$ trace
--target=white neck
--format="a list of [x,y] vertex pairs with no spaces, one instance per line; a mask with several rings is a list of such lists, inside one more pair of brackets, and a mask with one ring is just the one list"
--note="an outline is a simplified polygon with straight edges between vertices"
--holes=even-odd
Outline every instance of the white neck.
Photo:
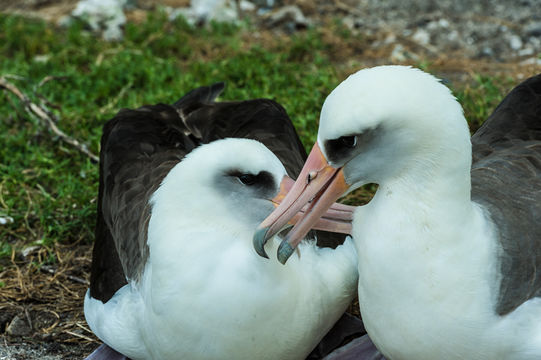
[[[422,352],[440,346],[445,336],[453,337],[456,333],[458,338],[446,342],[450,347],[462,342],[466,348],[484,340],[472,336],[468,339],[463,327],[469,325],[473,328],[484,325],[492,315],[490,306],[497,282],[494,278],[495,245],[492,241],[491,227],[480,208],[470,200],[471,181],[470,177],[471,157],[471,147],[467,146],[467,151],[460,152],[449,147],[437,152],[428,152],[410,163],[400,176],[381,184],[372,202],[355,213],[353,235],[359,256],[359,297],[364,320],[373,340],[390,354],[397,350],[394,346],[412,348],[412,358],[423,359]],[[412,336],[407,341],[418,342],[418,347],[403,343],[402,333],[423,334],[432,333],[433,339]]]
[[382,181],[378,192],[374,200],[384,202],[383,198],[388,198],[392,201],[411,201],[407,206],[415,212],[415,208],[427,207],[434,211],[439,209],[450,212],[449,206],[471,207],[471,144],[469,140],[463,146],[439,144],[438,148],[428,149],[416,155],[415,159],[410,160],[396,176],[386,181]]

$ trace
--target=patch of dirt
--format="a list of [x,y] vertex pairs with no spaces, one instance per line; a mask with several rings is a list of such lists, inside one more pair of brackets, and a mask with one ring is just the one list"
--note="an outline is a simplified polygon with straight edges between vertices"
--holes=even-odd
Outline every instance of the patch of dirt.
[[[21,254],[12,254],[12,258],[0,264],[0,281],[3,285],[0,289],[0,359],[82,359],[92,352],[99,343],[84,321],[83,300],[88,284],[91,259],[91,245],[76,244],[70,245],[57,244],[53,249],[36,246],[29,247],[23,250]],[[55,263],[47,264],[47,260],[52,254],[56,259]]]
[[75,8],[79,0],[22,0],[18,1],[6,0],[0,0],[0,12],[17,14],[30,17],[41,18],[48,22],[57,23],[59,19],[71,13]]

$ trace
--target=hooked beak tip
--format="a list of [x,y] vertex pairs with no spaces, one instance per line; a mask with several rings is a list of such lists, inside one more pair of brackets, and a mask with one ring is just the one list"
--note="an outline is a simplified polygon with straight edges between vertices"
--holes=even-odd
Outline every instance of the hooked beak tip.
[[280,263],[284,265],[295,250],[289,243],[287,240],[283,240],[280,245],[277,251],[277,257]]
[[255,250],[260,256],[268,259],[269,258],[264,248],[265,245],[268,239],[266,237],[269,227],[263,227],[257,229],[253,237],[253,245]]

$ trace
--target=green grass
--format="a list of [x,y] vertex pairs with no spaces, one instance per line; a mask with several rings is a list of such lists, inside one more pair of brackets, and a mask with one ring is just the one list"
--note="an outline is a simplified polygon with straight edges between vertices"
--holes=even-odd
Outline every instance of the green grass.
[[[58,125],[62,130],[85,143],[94,153],[98,153],[102,125],[122,107],[132,107],[161,102],[172,103],[192,88],[218,81],[227,81],[227,87],[223,99],[235,100],[262,97],[272,98],[284,105],[293,120],[307,149],[315,141],[319,111],[326,95],[340,82],[344,72],[351,72],[356,69],[333,62],[343,44],[351,44],[358,48],[364,40],[335,23],[333,37],[319,29],[310,29],[279,41],[259,41],[249,35],[255,30],[248,25],[212,24],[208,29],[194,29],[181,19],[169,23],[163,13],[155,12],[143,24],[126,24],[123,42],[105,42],[84,30],[78,22],[63,30],[40,21],[0,14],[0,75],[17,75],[11,81],[38,103],[34,90],[43,78],[50,75],[63,77],[43,84],[37,91],[60,109],[52,111],[61,119]],[[16,98],[5,91],[0,91],[0,215],[14,218],[13,224],[0,225],[0,257],[10,257],[13,246],[22,247],[35,242],[50,247],[56,242],[92,242],[99,168],[81,153],[59,141],[38,122],[26,113]],[[474,124],[482,120],[502,96],[490,79],[478,78],[477,85],[458,91],[458,97],[466,106],[466,113],[474,113]],[[344,43],[335,44],[337,38]]]
[[465,86],[455,91],[456,98],[462,105],[472,133],[476,131],[492,112],[502,99],[504,95],[513,87],[515,80],[511,78],[497,78],[476,74],[473,77],[473,83]]

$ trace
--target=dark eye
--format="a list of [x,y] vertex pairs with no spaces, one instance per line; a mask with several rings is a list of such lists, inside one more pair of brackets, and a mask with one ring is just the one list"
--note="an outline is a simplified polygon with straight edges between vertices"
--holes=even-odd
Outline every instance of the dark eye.
[[240,174],[242,175],[238,175],[238,179],[245,185],[253,185],[256,181],[256,176],[251,174]]
[[357,139],[356,136],[343,136],[338,139],[339,140],[341,145],[345,147],[351,148],[355,147]]

